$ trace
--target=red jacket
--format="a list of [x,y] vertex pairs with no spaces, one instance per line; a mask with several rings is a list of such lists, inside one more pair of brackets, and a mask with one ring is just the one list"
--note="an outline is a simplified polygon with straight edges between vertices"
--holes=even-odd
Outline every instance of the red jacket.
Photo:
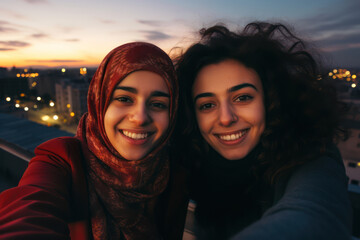
[[[77,139],[70,137],[63,137],[48,141],[38,146],[35,150],[35,157],[30,161],[29,165],[17,187],[4,191],[0,196],[0,239],[74,239],[78,240],[89,239],[90,233],[89,205],[86,178],[84,173],[83,160],[80,145]],[[163,196],[166,204],[163,209],[164,221],[161,227],[167,239],[182,239],[183,230],[187,206],[187,195],[185,191],[185,173],[177,168],[172,173],[168,187]]]

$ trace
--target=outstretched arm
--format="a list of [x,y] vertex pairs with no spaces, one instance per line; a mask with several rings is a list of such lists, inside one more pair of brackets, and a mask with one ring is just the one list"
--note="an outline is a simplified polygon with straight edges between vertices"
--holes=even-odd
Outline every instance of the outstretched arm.
[[296,170],[290,178],[287,184],[283,197],[272,207],[265,213],[261,219],[248,227],[234,237],[233,240],[252,240],[275,239],[280,240],[285,239],[300,240],[337,239],[350,239],[351,231],[351,206],[348,198],[346,177],[344,168],[341,162],[327,156],[324,156],[316,160],[308,163]]

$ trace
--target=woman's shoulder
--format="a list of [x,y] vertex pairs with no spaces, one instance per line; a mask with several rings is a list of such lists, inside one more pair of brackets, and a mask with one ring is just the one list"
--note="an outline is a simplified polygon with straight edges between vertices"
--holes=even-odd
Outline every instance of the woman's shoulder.
[[43,143],[36,147],[35,152],[36,155],[44,153],[42,152],[44,151],[48,151],[59,152],[57,151],[72,149],[77,148],[80,146],[80,142],[77,138],[73,137],[60,137],[52,139],[51,139]]
[[81,148],[81,143],[77,138],[73,137],[59,137],[47,141],[43,143],[36,147],[34,152],[36,156],[32,159],[31,159],[30,163],[33,161],[42,160],[46,159],[51,161],[60,162],[56,160],[64,161],[73,166],[73,161],[80,159],[82,159]]

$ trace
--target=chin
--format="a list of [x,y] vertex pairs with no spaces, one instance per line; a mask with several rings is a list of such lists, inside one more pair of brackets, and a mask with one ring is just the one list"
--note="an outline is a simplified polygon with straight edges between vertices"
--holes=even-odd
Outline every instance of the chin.
[[217,151],[220,155],[226,159],[231,161],[236,160],[240,160],[244,158],[249,154],[247,153],[242,153],[238,151],[234,150],[230,151],[229,150],[225,150],[223,151]]

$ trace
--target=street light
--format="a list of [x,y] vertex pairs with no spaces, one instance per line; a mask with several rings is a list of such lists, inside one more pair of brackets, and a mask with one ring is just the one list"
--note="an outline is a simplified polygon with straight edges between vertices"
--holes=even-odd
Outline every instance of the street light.
[[37,101],[41,101],[41,97],[39,95],[37,98]]
[[30,109],[28,107],[24,107],[24,111],[28,111]]
[[55,103],[51,101],[50,101],[49,105],[50,107],[54,107]]
[[16,103],[15,106],[17,108],[21,107],[20,106],[20,104]]
[[59,116],[58,118],[58,115],[54,115],[53,118],[54,120],[58,120]]
[[11,101],[11,98],[10,97],[6,97],[6,101],[9,102]]

